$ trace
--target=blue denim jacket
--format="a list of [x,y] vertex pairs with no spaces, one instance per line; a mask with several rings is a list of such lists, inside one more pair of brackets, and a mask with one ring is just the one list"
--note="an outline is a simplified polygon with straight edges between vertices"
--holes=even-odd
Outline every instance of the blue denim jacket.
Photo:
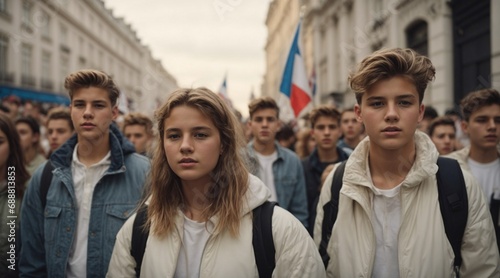
[[[279,206],[287,210],[291,213],[307,227],[308,225],[308,215],[306,189],[305,179],[303,169],[300,160],[296,154],[289,150],[280,146],[276,141],[275,143],[275,147],[277,151],[277,159],[273,164],[273,168],[274,182],[278,199]],[[258,171],[258,160],[255,156],[255,152],[252,141],[247,146],[248,153],[252,166],[251,173],[260,178]]]
[[[54,167],[52,181],[47,194],[45,210],[41,207],[40,190],[41,176],[45,163],[38,168],[30,181],[23,202],[21,212],[21,250],[19,268],[21,277],[66,277],[67,265],[77,226],[77,216],[76,201],[71,170],[72,156],[77,140],[76,134],[51,155],[50,161]],[[111,125],[110,132],[111,164],[105,174],[98,182],[93,193],[91,208],[88,238],[87,267],[87,277],[105,277],[114,245],[116,234],[135,208],[141,196],[144,182],[150,166],[147,158],[135,153],[133,145],[129,142],[125,138],[115,126]]]

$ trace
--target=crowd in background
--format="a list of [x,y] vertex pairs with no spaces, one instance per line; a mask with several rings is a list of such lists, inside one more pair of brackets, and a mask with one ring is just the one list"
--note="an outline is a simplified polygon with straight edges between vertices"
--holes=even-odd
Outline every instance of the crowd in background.
[[[363,125],[360,105],[342,109],[328,105],[314,107],[304,118],[304,126],[280,121],[280,110],[275,100],[269,97],[256,98],[249,103],[249,118],[243,122],[239,113],[227,116],[218,99],[212,99],[216,94],[202,88],[176,91],[158,111],[156,121],[138,111],[119,116],[115,106],[118,92],[111,96],[109,122],[104,126],[109,137],[98,137],[100,144],[108,144],[97,161],[83,161],[95,154],[81,154],[85,131],[92,129],[83,111],[83,121],[76,120],[80,103],[72,103],[72,107],[53,106],[20,99],[13,95],[3,98],[0,107],[0,160],[1,206],[5,207],[7,167],[15,166],[21,184],[17,192],[18,210],[30,177],[36,173],[37,180],[32,180],[29,184],[39,186],[43,165],[56,163],[55,167],[66,168],[69,179],[73,178],[76,186],[81,175],[89,175],[86,171],[97,164],[93,185],[101,182],[99,177],[111,184],[117,183],[106,176],[107,167],[116,167],[116,173],[126,170],[127,176],[118,178],[130,183],[132,178],[141,184],[130,185],[129,192],[133,192],[133,198],[122,196],[129,204],[105,212],[120,217],[120,225],[113,227],[112,241],[121,226],[140,201],[144,204],[147,197],[166,194],[170,197],[152,198],[147,223],[152,229],[153,240],[161,241],[162,236],[169,235],[176,226],[171,226],[177,208],[185,209],[183,202],[200,202],[204,204],[198,215],[196,209],[183,211],[186,223],[194,219],[206,224],[195,237],[211,247],[210,234],[229,228],[232,237],[240,226],[246,228],[249,220],[226,209],[230,208],[247,213],[266,200],[273,201],[296,218],[292,224],[280,223],[278,229],[283,237],[282,244],[289,244],[288,240],[305,240],[301,250],[292,250],[290,255],[310,251],[317,233],[318,217],[323,217],[322,202],[322,186],[332,184],[334,165],[347,160],[352,155],[360,161],[368,156],[368,145],[367,127]],[[448,109],[442,117],[430,106],[426,106],[414,140],[432,142],[434,147],[427,146],[428,151],[455,158],[465,171],[469,171],[482,188],[492,215],[500,211],[499,160],[500,98],[496,90],[486,89],[470,93],[462,102],[461,109]],[[210,174],[219,179],[243,184],[250,180],[249,184],[242,187],[257,191],[254,208],[239,208],[238,200],[246,196],[244,192],[234,192],[226,188],[196,188],[211,196],[202,200],[176,188],[178,184],[188,185],[193,177],[183,171],[196,161],[184,155],[194,151],[178,139],[193,131],[186,128],[200,129],[196,124],[208,126],[192,136],[197,143],[207,148],[207,154],[220,160],[209,162]],[[117,246],[105,246],[106,258],[112,261],[108,275],[116,277],[138,271],[130,267],[132,257],[121,249],[130,247],[132,224],[130,220],[119,234]],[[91,228],[83,232],[78,230],[76,250],[81,254],[70,255],[69,269],[77,276],[82,271],[80,263],[87,257],[87,237],[90,251],[92,239],[98,229],[93,222],[77,217]],[[153,257],[162,252],[151,246],[145,252],[149,274],[156,275],[163,272],[151,272],[151,267],[163,268]],[[81,95],[83,106],[88,96],[99,96],[99,91],[81,91],[91,87],[68,87],[71,98]],[[181,253],[185,258],[197,257],[196,264],[203,265],[197,240],[184,242],[197,253]],[[177,275],[187,275],[190,264],[176,257],[171,259]],[[314,253],[312,263],[295,262],[312,273],[324,275],[316,266],[320,256]],[[237,140],[229,136],[240,136],[245,140],[247,160],[240,157]],[[149,164],[153,181],[144,193],[140,193]],[[48,254],[32,251],[47,245],[46,240],[25,248],[43,257]],[[29,272],[37,266],[29,264],[41,257],[28,257],[21,260]],[[78,207],[90,205],[79,199],[78,194],[92,194],[80,188],[77,194]],[[209,222],[216,213],[223,213],[228,220]],[[2,268],[6,267],[6,245],[1,245]],[[32,221],[26,225],[32,229],[40,227],[33,224],[37,217],[24,212]],[[51,211],[49,206],[44,217],[57,217],[61,211]],[[30,206],[43,210],[43,205],[36,202],[25,205],[24,209],[29,210]],[[110,191],[102,191],[106,199],[118,198]],[[180,148],[182,156],[174,163],[175,148]],[[296,273],[280,264],[275,267],[286,273]],[[58,197],[49,193],[48,202],[56,202]],[[125,167],[120,168],[119,162],[132,168],[141,165],[132,172]],[[291,222],[286,213],[279,211],[278,216]],[[99,276],[107,270],[107,261],[104,268],[96,270]],[[227,203],[217,198],[218,193],[228,198]],[[220,244],[229,244],[231,239],[223,237]],[[421,145],[417,145],[417,156],[422,155]],[[302,225],[309,234],[306,240],[302,231]],[[200,231],[194,222],[191,232]],[[284,255],[287,251],[277,247],[277,252]],[[220,167],[228,167],[230,173],[222,172]],[[391,126],[387,132],[401,132]],[[165,227],[158,228],[154,223],[165,223]],[[498,238],[500,229],[497,223],[495,230]],[[222,253],[222,257],[229,259],[231,254]],[[133,152],[139,154],[140,158],[129,156]],[[35,189],[30,189],[28,196],[33,196]],[[166,184],[165,188],[156,187],[159,183]],[[6,242],[2,231],[0,242]],[[214,137],[214,129],[222,135]],[[173,166],[177,162],[182,165],[178,169]],[[361,144],[365,150],[356,151]],[[265,186],[268,191],[259,195]],[[95,110],[102,109],[97,102]],[[335,236],[343,236],[338,230]],[[238,177],[234,171],[243,175]]]

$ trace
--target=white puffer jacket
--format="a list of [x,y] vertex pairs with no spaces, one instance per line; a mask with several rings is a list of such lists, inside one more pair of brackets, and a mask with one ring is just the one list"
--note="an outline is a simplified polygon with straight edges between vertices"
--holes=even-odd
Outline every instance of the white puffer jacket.
[[[250,181],[249,190],[246,195],[247,199],[240,225],[240,233],[238,238],[231,237],[228,232],[211,235],[204,250],[200,270],[200,277],[258,277],[258,271],[255,261],[252,243],[252,210],[260,205],[270,197],[269,189],[256,177],[250,174]],[[325,277],[325,269],[318,252],[313,241],[304,227],[295,217],[285,210],[276,205],[272,220],[273,237],[276,253],[275,257],[276,267],[273,273],[273,277]],[[184,218],[179,210],[174,232],[167,237],[162,239],[149,235],[141,269],[141,277],[173,277],[175,272],[178,254],[181,247]],[[136,277],[134,269],[136,264],[130,253],[132,229],[135,215],[131,215],[118,234],[107,276],[120,278],[129,277]],[[209,220],[215,225],[218,217],[213,217]]]
[[[400,193],[402,210],[401,225],[399,233],[398,261],[400,277],[454,277],[453,267],[454,253],[445,233],[443,222],[439,206],[436,177],[438,152],[430,139],[423,133],[417,131],[415,135],[416,149],[416,160],[402,184]],[[347,162],[339,202],[339,212],[327,250],[331,259],[327,268],[327,277],[371,277],[372,273],[376,244],[372,216],[372,185],[367,176],[367,168],[370,138],[365,138],[354,151]],[[468,171],[463,171],[469,200],[468,219],[461,250],[463,261],[459,277],[500,277],[500,260],[495,240],[495,236],[489,211],[480,188]],[[323,218],[323,205],[331,199],[331,187],[334,168],[324,183],[318,205],[314,233],[315,242],[318,247],[321,240],[321,225]]]

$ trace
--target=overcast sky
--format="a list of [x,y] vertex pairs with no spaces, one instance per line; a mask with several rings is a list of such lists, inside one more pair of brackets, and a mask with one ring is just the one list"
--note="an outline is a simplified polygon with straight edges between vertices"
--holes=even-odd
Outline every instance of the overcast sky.
[[228,93],[237,109],[244,115],[248,115],[248,102],[252,88],[256,96],[260,96],[260,88],[265,70],[265,57],[264,48],[267,34],[265,20],[270,0],[141,0],[105,0],[106,7],[113,9],[115,17],[124,17],[126,23],[130,23],[143,43],[150,47],[154,57],[162,61],[163,66],[174,76],[181,87],[193,87],[204,86],[217,92],[222,83],[226,72]]

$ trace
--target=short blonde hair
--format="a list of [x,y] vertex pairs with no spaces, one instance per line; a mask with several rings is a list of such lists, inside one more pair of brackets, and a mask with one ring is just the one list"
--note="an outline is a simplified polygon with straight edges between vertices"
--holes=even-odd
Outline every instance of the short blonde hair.
[[348,80],[351,88],[355,93],[358,104],[361,104],[362,95],[370,89],[373,85],[382,80],[386,80],[396,76],[402,76],[408,78],[415,86],[419,95],[419,102],[421,103],[423,99],[425,91],[429,82],[433,80],[435,76],[435,69],[430,59],[425,56],[419,54],[413,50],[408,48],[404,49],[398,48],[392,49],[385,49],[377,51],[363,59],[358,65],[357,69],[349,75]]
[[105,73],[101,71],[90,69],[85,69],[69,74],[65,79],[64,86],[68,91],[71,101],[75,92],[76,91],[83,88],[96,87],[107,91],[108,95],[112,106],[115,106],[120,93],[118,88],[111,77]]

